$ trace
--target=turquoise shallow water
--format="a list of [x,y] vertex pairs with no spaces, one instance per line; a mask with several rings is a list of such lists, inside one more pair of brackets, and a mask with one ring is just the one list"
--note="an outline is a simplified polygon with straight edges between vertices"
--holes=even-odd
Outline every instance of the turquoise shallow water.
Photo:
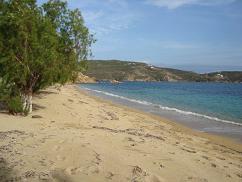
[[95,90],[103,91],[109,93],[141,101],[145,101],[165,107],[174,108],[178,109],[182,111],[188,111],[205,115],[218,118],[224,120],[228,120],[233,121],[238,123],[242,123],[242,84],[218,83],[180,83],[158,82],[124,82],[120,84],[111,84],[107,82],[96,84],[88,84],[84,85],[84,87]]
[[80,87],[88,90],[94,94],[105,98],[110,99],[129,106],[139,108],[151,113],[155,113],[173,120],[181,122],[201,131],[220,133],[233,136],[242,140],[242,84],[224,83],[207,83],[185,82],[174,83],[166,82],[124,82],[120,84],[112,84],[108,82],[101,82],[103,83],[91,84],[82,84]]

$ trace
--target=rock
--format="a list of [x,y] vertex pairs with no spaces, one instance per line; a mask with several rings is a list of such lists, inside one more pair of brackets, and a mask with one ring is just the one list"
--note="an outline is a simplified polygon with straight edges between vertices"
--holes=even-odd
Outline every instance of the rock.
[[38,115],[33,115],[32,118],[36,118],[34,119],[39,118],[44,118],[42,116]]
[[96,79],[94,78],[92,78],[81,73],[79,73],[77,79],[75,81],[76,84],[85,83],[96,83]]

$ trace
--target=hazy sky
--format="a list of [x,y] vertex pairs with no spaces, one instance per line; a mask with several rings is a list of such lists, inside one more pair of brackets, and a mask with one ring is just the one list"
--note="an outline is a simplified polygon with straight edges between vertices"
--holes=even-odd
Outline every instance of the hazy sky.
[[[196,71],[212,71],[218,69],[235,69],[242,70],[242,0],[68,0],[70,8],[78,8],[82,11],[86,24],[95,35],[97,41],[93,47],[94,59],[115,59],[141,61],[160,66],[169,66],[195,70]],[[39,0],[40,3],[45,0]]]

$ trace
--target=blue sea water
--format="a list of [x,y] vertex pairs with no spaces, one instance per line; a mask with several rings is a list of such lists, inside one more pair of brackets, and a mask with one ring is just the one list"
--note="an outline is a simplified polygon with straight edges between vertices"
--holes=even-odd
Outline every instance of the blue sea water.
[[[112,84],[108,82],[101,82],[103,83],[79,85],[83,88],[87,89],[99,96],[106,97],[119,102],[124,103],[128,102],[132,106],[140,108],[149,112],[158,114],[175,120],[186,121],[191,126],[203,131],[225,131],[226,127],[230,127],[225,132],[232,134],[234,132],[242,136],[242,84],[228,83],[207,83],[185,82],[172,83],[170,82],[125,82],[118,84]],[[229,125],[232,127],[221,125],[223,123]],[[211,123],[214,122],[210,127],[209,123]]]

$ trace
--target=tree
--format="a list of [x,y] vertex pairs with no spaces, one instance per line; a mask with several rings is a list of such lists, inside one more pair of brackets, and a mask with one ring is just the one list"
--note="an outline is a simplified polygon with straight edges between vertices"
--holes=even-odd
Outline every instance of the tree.
[[71,10],[67,9],[67,3],[59,0],[51,0],[44,4],[43,3],[43,8],[46,15],[52,22],[55,27],[57,32],[61,35],[60,38],[60,48],[64,55],[62,56],[67,56],[70,54],[66,51],[66,47],[70,47],[71,50],[74,50],[76,58],[74,59],[79,63],[75,66],[76,72],[74,70],[72,80],[76,77],[79,71],[84,71],[87,67],[86,59],[91,53],[90,46],[96,41],[91,33],[90,35],[88,28],[84,26],[84,20],[81,13],[78,9]]
[[20,96],[22,100],[22,109],[27,113],[32,111],[32,95],[39,90],[55,83],[59,83],[63,84],[74,77],[80,69],[81,62],[85,60],[90,53],[90,46],[94,41],[93,37],[85,26],[83,19],[79,10],[69,10],[66,3],[56,0],[51,0],[42,6],[38,7],[35,0],[2,0],[0,3],[0,77],[2,77],[2,83],[11,90],[15,89],[14,93],[9,93],[10,98]]

